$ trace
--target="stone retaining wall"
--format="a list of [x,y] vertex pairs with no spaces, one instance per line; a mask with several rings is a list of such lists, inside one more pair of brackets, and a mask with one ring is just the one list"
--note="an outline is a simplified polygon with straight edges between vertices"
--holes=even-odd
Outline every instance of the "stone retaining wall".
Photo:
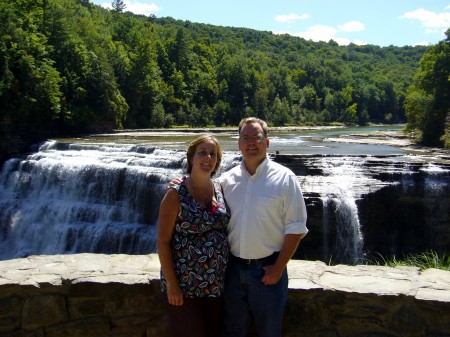
[[[36,256],[23,259],[0,261],[0,336],[17,337],[143,337],[162,337],[169,336],[167,323],[161,303],[159,287],[159,262],[157,256],[78,254],[74,255]],[[432,269],[421,272],[415,268],[395,268],[371,266],[328,266],[321,262],[301,261],[291,261],[288,266],[290,277],[289,303],[286,311],[283,336],[288,337],[339,337],[346,336],[395,337],[450,336],[450,272]],[[250,336],[258,336],[253,331]]]

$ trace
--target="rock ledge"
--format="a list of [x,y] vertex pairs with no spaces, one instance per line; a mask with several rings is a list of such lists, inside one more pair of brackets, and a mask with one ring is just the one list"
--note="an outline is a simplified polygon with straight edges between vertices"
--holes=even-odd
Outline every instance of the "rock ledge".
[[[33,256],[29,258],[0,261],[0,336],[21,337],[41,336],[46,337],[73,336],[77,337],[132,336],[169,336],[159,292],[159,261],[157,255],[120,255],[77,254],[73,255]],[[342,265],[330,266],[318,261],[296,261],[289,262],[289,301],[285,317],[283,336],[403,336],[407,337],[432,336],[450,336],[450,271],[431,269],[422,272],[418,269],[409,267],[353,266]],[[251,336],[256,336],[254,330]]]

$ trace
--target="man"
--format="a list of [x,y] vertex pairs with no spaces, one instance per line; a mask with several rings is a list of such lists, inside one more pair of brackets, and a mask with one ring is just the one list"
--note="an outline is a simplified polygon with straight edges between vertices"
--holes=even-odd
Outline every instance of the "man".
[[269,159],[266,152],[269,145],[267,123],[257,118],[244,118],[239,125],[239,146],[242,156],[241,164],[224,173],[220,178],[226,200],[230,208],[231,216],[228,231],[228,237],[231,253],[225,282],[224,305],[223,337],[246,337],[252,318],[261,337],[281,337],[283,313],[287,302],[288,278],[286,266],[297,248],[300,241],[307,233],[306,222],[307,218],[306,207],[298,180],[291,170]]

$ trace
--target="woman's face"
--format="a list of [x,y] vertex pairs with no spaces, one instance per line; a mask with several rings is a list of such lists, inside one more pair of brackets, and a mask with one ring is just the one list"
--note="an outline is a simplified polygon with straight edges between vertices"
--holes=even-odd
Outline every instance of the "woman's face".
[[215,169],[217,161],[217,148],[215,142],[212,140],[206,140],[199,144],[196,149],[192,162],[192,171],[199,170],[199,172],[204,172],[210,175]]

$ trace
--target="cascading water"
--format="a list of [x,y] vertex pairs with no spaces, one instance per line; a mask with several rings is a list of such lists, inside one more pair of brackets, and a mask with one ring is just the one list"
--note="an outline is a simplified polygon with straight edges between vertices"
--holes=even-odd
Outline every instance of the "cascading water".
[[[167,153],[140,153],[131,147],[103,145],[99,147],[84,145],[66,145],[54,142],[44,144],[39,152],[22,161],[17,159],[7,163],[2,174],[3,189],[0,204],[2,218],[0,255],[4,258],[25,256],[31,254],[52,254],[64,252],[144,252],[154,250],[154,228],[148,225],[155,220],[154,210],[148,205],[159,200],[164,187],[162,183],[170,171],[157,169],[149,171],[144,168],[155,166],[156,161],[160,167],[166,161]],[[177,160],[171,160],[170,164],[174,169],[181,166],[181,154]],[[173,158],[177,153],[170,153]]]
[[[185,165],[185,150],[163,150],[156,147],[111,143],[66,143],[50,141],[43,144],[39,151],[23,159],[17,158],[5,162],[0,177],[0,260],[39,254],[52,254],[86,252],[141,254],[155,252],[157,214],[160,201],[170,180],[183,174]],[[297,175],[304,193],[308,210],[308,226],[310,232],[301,244],[296,258],[316,259],[336,263],[358,263],[372,253],[396,254],[401,251],[425,249],[429,247],[441,250],[450,244],[448,225],[450,171],[449,166],[419,163],[402,156],[372,157],[368,156],[294,155],[274,155],[274,160],[291,168]],[[240,153],[225,151],[222,162],[222,170],[227,170],[239,162]],[[409,204],[411,195],[416,196],[412,201],[421,205]],[[411,219],[416,219],[417,225],[411,227]],[[424,238],[426,242],[413,241]],[[423,232],[424,222],[428,227]]]
[[28,256],[32,254],[48,254],[82,252],[123,253],[147,253],[155,251],[156,226],[158,206],[170,178],[182,175],[185,162],[185,151],[169,151],[139,146],[111,144],[65,144],[52,141],[42,145],[39,152],[29,156],[26,160],[12,159],[5,164],[1,175],[0,220],[0,259]]
[[[338,193],[334,194],[330,194],[327,198],[323,200],[324,206],[324,233],[327,233],[324,243],[331,244],[331,249],[326,249],[327,252],[331,251],[335,252],[335,256],[329,256],[330,262],[339,261],[350,261],[353,263],[361,262],[364,258],[362,249],[363,245],[363,237],[360,229],[360,225],[358,211],[355,200],[350,190],[338,188]],[[329,236],[330,226],[334,226],[334,236]],[[330,222],[329,217],[335,220]]]
[[[364,173],[363,165],[366,161],[365,157],[357,161],[352,157],[341,156],[343,157],[322,157],[315,166],[321,167],[322,173],[320,180],[320,184],[315,185],[317,193],[320,193],[323,206],[323,255],[322,260],[329,262],[339,262],[356,263],[364,261],[363,244],[363,236],[360,225],[357,203],[355,198],[359,198],[371,188],[372,190],[385,186],[385,183],[372,179]],[[321,185],[322,189],[317,189],[317,185]],[[355,197],[355,193],[360,194]]]
[[303,240],[296,258],[319,259],[328,263],[362,263],[382,257],[388,259],[392,257],[401,258],[405,255],[419,253],[431,249],[441,254],[447,252],[450,245],[450,165],[443,163],[428,163],[423,157],[397,156],[331,156],[316,155],[296,157],[296,161],[301,162],[297,169],[307,202],[310,232],[307,239]]
[[364,240],[359,218],[358,207],[356,201],[366,195],[391,184],[391,183],[373,179],[367,172],[365,165],[370,157],[329,156],[311,157],[306,164],[310,169],[320,171],[320,174],[299,179],[307,197],[317,195],[322,205],[322,253],[321,260],[330,263],[359,263],[364,261],[365,257],[363,249]]
[[328,209],[334,210],[336,221],[335,236],[333,240],[333,247],[332,251],[340,253],[335,258],[339,261],[352,261],[353,263],[360,262],[363,258],[363,237],[361,232],[358,211],[353,193],[354,189],[353,185],[356,180],[360,180],[363,174],[359,162],[355,166],[355,162],[347,157],[343,157],[341,162],[337,165],[324,159],[322,163],[324,174],[333,177],[334,184],[328,193],[327,198],[324,202],[324,212],[329,213]]

